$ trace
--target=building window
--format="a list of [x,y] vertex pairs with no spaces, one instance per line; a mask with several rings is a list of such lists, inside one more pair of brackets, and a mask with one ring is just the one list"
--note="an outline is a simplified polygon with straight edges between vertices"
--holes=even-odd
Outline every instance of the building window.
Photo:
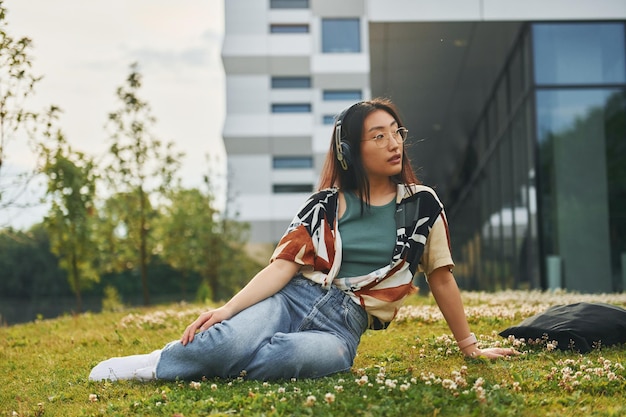
[[270,24],[270,33],[277,34],[294,34],[309,33],[309,24]]
[[360,22],[358,18],[327,18],[322,20],[322,53],[356,53],[361,52],[360,27]]
[[272,113],[311,113],[311,104],[307,103],[281,103],[279,104],[272,104],[271,109]]
[[270,9],[309,9],[309,0],[270,0]]
[[621,83],[626,82],[625,59],[625,40],[624,25],[620,23],[559,23],[551,24],[533,24],[533,37],[535,72],[535,78],[538,85],[598,84]]
[[336,117],[335,115],[323,115],[323,124],[326,125],[332,125],[335,123]]
[[362,94],[361,90],[323,90],[323,101],[357,101],[362,99]]
[[[624,91],[616,88],[578,89],[550,89],[536,91],[537,133],[540,163],[538,198],[543,211],[540,222],[542,228],[546,263],[549,256],[558,255],[566,275],[554,274],[554,281],[548,272],[547,283],[556,282],[556,286],[588,292],[595,291],[607,292],[616,291],[611,281],[612,274],[611,265],[615,268],[619,265],[618,254],[612,244],[619,244],[617,240],[613,240],[608,225],[612,225],[613,231],[626,230],[622,207],[619,215],[607,221],[607,217],[617,212],[610,209],[616,207],[616,199],[624,200],[616,194],[610,195],[611,190],[623,189],[626,182],[615,167],[624,165],[624,147],[616,144],[624,138],[623,124],[626,119]],[[593,242],[593,256],[582,259],[577,255],[586,242],[588,251],[589,242]],[[596,274],[598,278],[589,283],[589,273]],[[580,167],[584,167],[584,175],[580,175]],[[580,236],[586,236],[583,243]],[[613,251],[613,264],[610,259]]]
[[311,77],[299,77],[281,76],[271,77],[271,89],[307,89],[311,87]]
[[282,156],[278,157],[273,157],[273,169],[309,169],[313,167],[313,161],[312,157],[308,156]]
[[279,194],[286,193],[310,193],[313,189],[312,184],[273,184],[273,193]]

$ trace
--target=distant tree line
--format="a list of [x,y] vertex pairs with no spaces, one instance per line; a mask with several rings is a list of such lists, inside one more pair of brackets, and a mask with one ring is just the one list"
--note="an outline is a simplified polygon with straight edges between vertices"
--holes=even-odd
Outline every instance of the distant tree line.
[[[32,74],[29,38],[13,39],[6,31],[6,12],[0,0],[0,149],[0,211],[19,204],[19,198],[33,178],[42,178],[46,184],[44,201],[50,208],[43,221],[27,231],[17,231],[0,223],[0,297],[14,297],[28,299],[72,293],[77,301],[75,311],[82,311],[84,295],[102,294],[105,288],[112,287],[124,298],[140,294],[144,304],[150,304],[152,294],[179,294],[185,299],[191,292],[203,299],[225,299],[239,289],[261,267],[246,255],[247,225],[238,222],[225,210],[217,210],[213,186],[217,174],[209,159],[203,187],[189,189],[183,187],[177,175],[183,154],[177,151],[173,143],[161,140],[153,132],[155,121],[148,103],[139,97],[143,79],[136,64],[132,64],[126,81],[115,91],[118,107],[109,113],[103,128],[96,131],[96,135],[104,134],[108,143],[107,153],[96,157],[74,149],[69,143],[60,126],[61,109],[53,105],[41,112],[26,110],[26,104],[40,78]],[[32,171],[15,176],[1,169],[9,154],[8,145],[26,139],[38,161]]]
[[[55,299],[76,296],[68,278],[68,274],[60,265],[60,258],[51,252],[49,235],[41,222],[27,231],[22,231],[5,228],[0,234],[0,297],[5,299],[10,298],[26,303],[34,302],[48,298]],[[150,277],[149,293],[159,299],[198,300],[202,301],[226,299],[245,284],[260,267],[258,263],[250,259],[243,250],[238,250],[226,245],[222,251],[222,255],[230,259],[221,262],[211,282],[200,271],[208,267],[203,262],[194,266],[191,261],[185,264],[186,271],[172,267],[165,258],[158,254],[152,257],[148,267],[148,273]],[[103,298],[105,287],[111,286],[115,288],[125,303],[131,300],[141,300],[142,289],[138,270],[130,268],[120,272],[103,272],[99,280],[85,287],[82,292],[82,296]],[[76,306],[70,311],[77,312]]]

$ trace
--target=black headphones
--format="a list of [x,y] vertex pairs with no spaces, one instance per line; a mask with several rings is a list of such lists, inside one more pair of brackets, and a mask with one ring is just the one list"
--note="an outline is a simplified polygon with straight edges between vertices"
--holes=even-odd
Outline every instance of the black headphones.
[[341,134],[343,121],[346,116],[353,108],[364,102],[361,101],[354,104],[343,110],[339,115],[335,123],[335,142],[336,158],[340,163],[343,170],[348,170],[351,162],[351,152],[349,143],[343,139]]

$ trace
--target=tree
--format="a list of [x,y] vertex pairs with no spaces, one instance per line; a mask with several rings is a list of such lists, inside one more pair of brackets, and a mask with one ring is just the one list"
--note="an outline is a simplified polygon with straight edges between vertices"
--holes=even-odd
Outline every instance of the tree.
[[39,147],[39,154],[43,162],[40,170],[47,178],[47,188],[46,195],[51,207],[49,213],[44,220],[44,224],[49,234],[52,252],[59,257],[59,266],[67,272],[70,285],[76,297],[78,312],[83,310],[81,291],[99,280],[99,275],[95,268],[95,263],[97,256],[96,242],[94,238],[94,218],[96,183],[95,165],[92,159],[83,154],[72,149],[59,129],[54,130],[52,121],[56,120],[57,108],[52,108],[48,114],[48,128],[44,134],[50,143],[42,142]]
[[203,177],[205,187],[190,189],[175,188],[169,196],[168,203],[159,207],[159,256],[172,267],[182,273],[184,284],[187,276],[194,272],[201,277],[201,286],[197,290],[197,295],[201,300],[210,299],[215,301],[229,297],[239,290],[261,267],[258,263],[251,259],[246,252],[244,247],[247,241],[249,225],[229,218],[226,205],[222,211],[219,210],[216,196],[218,185],[222,183],[220,179],[219,160],[210,158],[207,154],[207,172]]
[[[219,223],[218,233],[221,238],[222,243],[220,247],[220,261],[216,274],[219,289],[214,298],[217,299],[228,297],[236,292],[244,286],[263,266],[251,257],[247,252],[245,247],[248,239],[250,224],[223,217]],[[209,277],[212,272],[207,270],[205,272]]]
[[[49,236],[41,224],[36,224],[27,231],[20,231],[7,228],[0,231],[0,271],[2,271],[2,279],[0,279],[0,298],[39,300],[45,297],[57,297],[71,294],[65,275],[58,265],[57,257],[51,253],[50,248]],[[2,310],[2,303],[0,303],[0,313],[4,314]]]
[[[216,273],[219,262],[221,238],[218,234],[217,225],[217,212],[213,207],[211,194],[202,193],[198,188],[188,189],[178,188],[171,193],[168,204],[162,205],[159,226],[159,243],[158,250],[162,258],[173,268],[181,272],[183,296],[186,296],[186,284],[187,278],[191,272],[200,272],[205,266]],[[214,295],[217,288],[217,283],[214,276],[208,277],[203,276]]]
[[16,167],[10,167],[8,163],[9,146],[17,140],[20,133],[24,133],[26,138],[33,135],[37,119],[37,114],[26,109],[25,102],[34,92],[35,85],[42,78],[36,76],[31,72],[32,60],[29,54],[32,47],[32,41],[26,37],[15,39],[7,33],[6,11],[2,0],[0,0],[0,211],[17,205],[19,199],[27,189],[28,185],[34,174],[34,168],[22,172]]
[[212,197],[196,189],[180,189],[172,195],[171,204],[162,208],[160,227],[160,255],[169,265],[183,274],[183,279],[193,272],[199,274],[202,280],[201,299],[207,298],[215,301],[229,297],[241,288],[262,267],[249,257],[245,250],[249,225],[244,223],[222,217],[220,213],[212,207]]
[[[154,249],[154,245],[150,238],[151,224],[156,214],[152,207],[164,194],[174,180],[175,174],[180,165],[182,154],[175,152],[171,141],[165,144],[151,133],[151,129],[156,120],[152,115],[149,104],[138,96],[143,81],[137,65],[132,63],[130,73],[126,80],[126,84],[117,89],[116,95],[121,105],[119,109],[109,114],[108,126],[111,130],[111,144],[109,150],[109,165],[106,169],[109,188],[119,197],[117,201],[126,205],[121,209],[126,211],[123,227],[111,226],[110,230],[117,230],[117,237],[123,237],[118,246],[122,247],[121,256],[128,256],[124,259],[119,259],[118,265],[136,265],[139,269],[141,278],[144,304],[148,305],[150,301],[148,282],[148,264]],[[112,239],[116,234],[111,234]]]

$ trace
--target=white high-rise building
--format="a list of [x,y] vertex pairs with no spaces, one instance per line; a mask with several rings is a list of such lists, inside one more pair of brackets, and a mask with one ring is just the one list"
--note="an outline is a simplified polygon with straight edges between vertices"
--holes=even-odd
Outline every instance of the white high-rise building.
[[235,196],[235,205],[239,210],[239,218],[252,225],[251,242],[275,243],[280,237],[299,206],[314,188],[329,144],[333,118],[344,106],[370,96],[369,82],[370,64],[364,1],[351,1],[333,2],[285,1],[227,1],[225,2],[226,18],[223,58],[227,87],[227,115],[223,133],[229,166],[231,194]]
[[583,291],[613,291],[626,289],[626,206],[626,175],[620,167],[626,164],[626,1],[614,0],[225,0],[225,35],[222,55],[226,76],[227,111],[223,134],[228,159],[230,195],[242,221],[251,223],[251,243],[275,245],[299,206],[314,188],[329,145],[335,114],[356,101],[384,95],[397,103],[409,132],[407,150],[420,179],[436,189],[445,205],[450,222],[457,280],[467,288],[496,288],[500,287],[565,288]]

